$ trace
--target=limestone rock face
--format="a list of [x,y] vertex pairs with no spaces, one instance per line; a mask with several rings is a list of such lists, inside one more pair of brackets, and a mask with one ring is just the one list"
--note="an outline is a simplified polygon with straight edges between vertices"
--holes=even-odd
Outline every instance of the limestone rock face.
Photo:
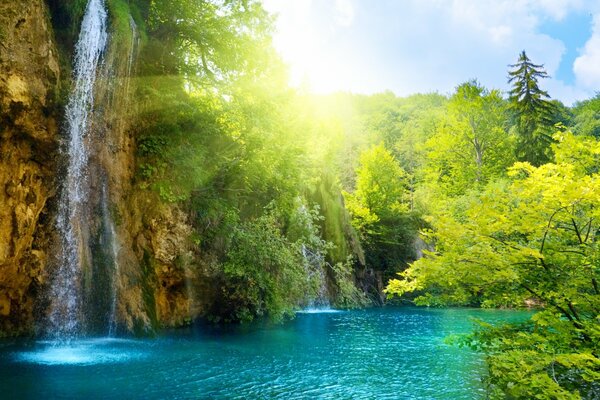
[[41,0],[21,0],[0,2],[0,335],[22,333],[31,329],[33,321],[33,307],[36,290],[45,282],[48,253],[47,233],[52,224],[48,212],[48,200],[55,195],[55,176],[58,147],[58,127],[56,109],[59,81],[59,62],[45,3]]
[[[0,0],[0,337],[31,334],[48,313],[47,293],[58,259],[59,241],[55,222],[62,168],[68,160],[59,148],[65,100],[59,95],[69,93],[70,76],[59,69],[68,65],[69,49],[57,51],[48,4],[45,0]],[[89,233],[86,244],[90,249],[90,260],[83,287],[99,285],[94,272],[107,266],[106,254],[112,258],[110,267],[116,270],[113,290],[117,293],[114,307],[119,330],[126,332],[144,332],[155,326],[177,326],[202,313],[204,302],[192,301],[193,297],[205,298],[204,292],[213,293],[214,289],[191,274],[199,266],[189,266],[193,257],[189,241],[192,230],[186,214],[175,206],[155,207],[159,202],[148,198],[154,195],[135,186],[135,124],[138,116],[134,99],[136,62],[140,38],[133,19],[125,20],[121,17],[111,18],[109,42],[97,77],[94,96],[96,105],[91,123],[94,134],[89,137],[91,153],[87,174],[93,193],[89,203]],[[109,220],[116,245],[112,248],[105,243],[107,228],[103,218]],[[106,297],[104,291],[91,288],[89,298]],[[105,315],[108,300],[102,299],[98,306]]]
[[192,258],[189,240],[192,230],[188,223],[186,214],[176,207],[163,207],[148,222],[148,226],[145,232],[148,237],[148,247],[154,260],[154,267],[153,271],[155,276],[154,295],[157,321],[164,326],[175,326],[183,324],[191,317],[193,307],[190,297],[191,284],[186,272],[190,272],[185,266]]

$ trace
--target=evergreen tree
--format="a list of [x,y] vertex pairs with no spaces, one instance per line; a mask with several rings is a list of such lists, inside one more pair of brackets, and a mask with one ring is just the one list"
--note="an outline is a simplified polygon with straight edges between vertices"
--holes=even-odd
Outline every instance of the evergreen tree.
[[552,128],[554,124],[552,116],[554,107],[547,92],[538,87],[538,80],[549,77],[541,65],[537,65],[531,62],[524,51],[522,51],[516,64],[510,65],[513,70],[509,72],[508,82],[512,84],[512,88],[509,92],[510,106],[514,114],[516,122],[515,126],[518,136],[517,152],[516,156],[521,161],[526,161],[536,166],[546,163],[551,159]]

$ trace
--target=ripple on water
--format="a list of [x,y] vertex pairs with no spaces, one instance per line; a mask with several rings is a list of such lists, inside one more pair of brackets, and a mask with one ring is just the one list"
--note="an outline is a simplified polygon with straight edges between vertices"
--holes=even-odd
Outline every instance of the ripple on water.
[[265,398],[274,399],[446,399],[457,400],[479,398],[484,388],[479,379],[485,368],[481,356],[466,349],[450,346],[443,341],[446,335],[468,333],[473,327],[470,317],[481,316],[491,323],[506,320],[510,315],[466,310],[435,310],[404,308],[387,308],[333,313],[316,313],[300,315],[292,321],[277,325],[264,324],[248,327],[218,329],[208,327],[192,334],[173,333],[161,338],[130,340],[108,339],[77,340],[68,345],[51,342],[17,343],[2,347],[0,342],[0,398],[98,398],[119,400],[125,398],[162,399],[166,398],[257,399]]
[[296,311],[297,314],[322,314],[337,313],[341,313],[344,311],[342,310],[335,309],[329,308],[309,308],[305,309]]
[[33,349],[19,352],[13,353],[14,360],[18,362],[48,365],[92,365],[97,364],[120,363],[141,358],[145,355],[142,349],[136,348],[134,340],[109,338],[92,339],[78,340],[67,343],[55,341],[37,341]]

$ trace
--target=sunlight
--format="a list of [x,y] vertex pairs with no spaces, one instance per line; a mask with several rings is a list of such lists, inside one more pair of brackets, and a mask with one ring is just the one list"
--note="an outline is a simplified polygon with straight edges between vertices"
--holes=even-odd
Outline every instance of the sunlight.
[[302,32],[297,30],[292,27],[285,27],[280,33],[275,40],[275,45],[280,51],[285,61],[290,66],[290,85],[297,87],[301,87],[311,92],[318,94],[327,94],[338,90],[344,86],[344,81],[343,74],[340,74],[340,59],[332,59],[326,54],[330,53],[326,48],[324,43],[318,40],[317,34],[310,28],[306,31]]
[[600,399],[600,29],[600,0],[151,0],[74,0],[66,1],[3,1],[0,11],[0,263],[0,399],[238,398],[533,399]]
[[359,61],[352,59],[351,52],[336,45],[336,34],[350,22],[352,15],[345,7],[345,3],[341,2],[335,4],[331,11],[333,20],[328,24],[319,23],[313,17],[315,9],[311,1],[303,1],[292,2],[266,1],[264,6],[270,11],[278,15],[275,33],[273,39],[274,45],[290,69],[290,84],[316,94],[328,94],[338,91],[349,91],[356,87],[357,79],[360,75],[356,69]]

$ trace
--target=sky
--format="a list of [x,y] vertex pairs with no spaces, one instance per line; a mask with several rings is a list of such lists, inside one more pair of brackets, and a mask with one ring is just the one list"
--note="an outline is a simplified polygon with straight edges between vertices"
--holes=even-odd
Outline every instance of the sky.
[[264,8],[277,15],[274,45],[290,68],[290,83],[320,94],[342,91],[369,94],[390,90],[399,96],[432,92],[449,94],[462,82],[475,79],[488,88],[508,90],[507,73],[509,66],[517,61],[519,54],[523,49],[534,63],[543,65],[550,77],[539,83],[553,97],[571,106],[575,101],[587,99],[600,91],[600,0],[263,0]]

